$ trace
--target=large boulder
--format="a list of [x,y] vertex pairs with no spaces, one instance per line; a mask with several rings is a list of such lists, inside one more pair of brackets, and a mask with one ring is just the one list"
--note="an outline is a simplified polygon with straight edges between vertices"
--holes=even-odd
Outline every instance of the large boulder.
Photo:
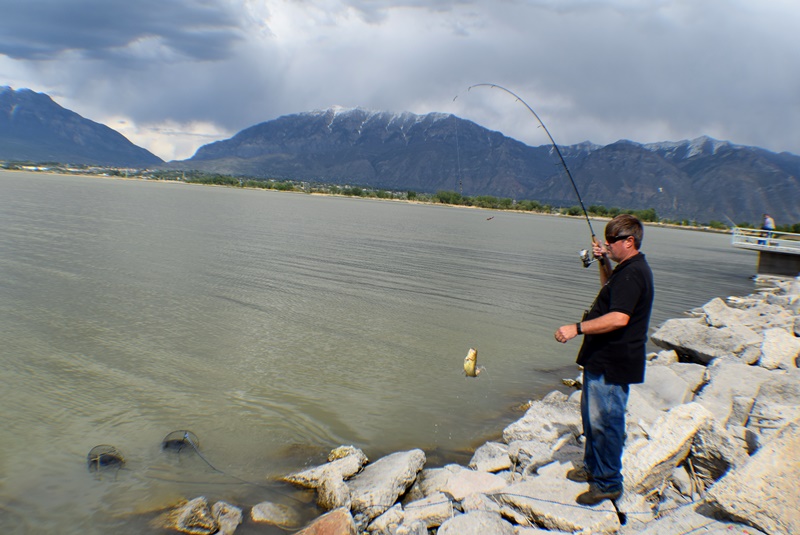
[[725,326],[721,328],[709,327],[703,318],[679,318],[668,320],[651,336],[651,340],[660,347],[674,350],[680,355],[701,363],[708,363],[717,358],[729,356],[742,356],[748,348],[759,345],[762,340],[762,336],[742,325]]
[[797,508],[800,501],[800,418],[781,429],[774,438],[755,453],[746,465],[730,472],[712,487],[706,497],[707,502],[730,517],[746,523],[770,534],[785,535],[800,533],[800,513]]
[[469,463],[469,467],[477,471],[494,472],[508,469],[512,467],[512,462],[508,450],[508,445],[496,442],[488,442],[478,447]]
[[780,429],[800,416],[800,370],[795,369],[782,372],[774,372],[770,374],[770,379],[762,383],[755,400],[750,410],[746,424],[747,428],[760,436],[760,442],[765,442]]
[[539,441],[553,444],[566,433],[571,433],[575,436],[580,436],[582,432],[582,424],[579,406],[568,401],[559,399],[550,400],[546,398],[539,401],[533,401],[523,417],[505,428],[503,432],[503,438],[505,442],[538,440]]
[[426,458],[424,453],[420,448],[408,451],[390,454],[367,466],[357,475],[347,482],[350,491],[351,509],[368,520],[372,520],[389,509],[414,481],[424,465]]
[[695,397],[695,401],[699,403],[709,410],[722,425],[727,426],[729,418],[733,411],[733,401],[735,397],[755,398],[761,384],[770,380],[772,374],[766,369],[745,364],[733,359],[716,359],[708,368],[709,381],[700,393]]
[[793,334],[782,328],[773,328],[764,331],[764,340],[761,347],[761,354],[758,364],[763,367],[769,369],[796,369],[798,358],[800,354],[800,339]]
[[340,480],[348,478],[358,473],[368,460],[366,456],[361,450],[351,446],[342,446],[331,451],[328,457],[328,463],[285,476],[281,479],[287,482],[309,488],[316,488],[329,479],[336,479]]
[[294,530],[300,527],[301,523],[301,516],[293,509],[285,505],[271,502],[262,502],[255,505],[251,508],[250,515],[252,521],[258,523],[262,523],[274,525],[286,530]]
[[641,494],[647,494],[658,487],[669,478],[675,467],[684,461],[688,455],[694,438],[700,429],[710,427],[714,415],[697,403],[688,403],[674,408],[660,418],[654,425],[649,438],[643,438],[636,441],[623,451],[623,475],[626,489]]
[[562,531],[570,533],[585,530],[592,533],[616,533],[620,527],[619,519],[611,501],[607,500],[595,507],[581,507],[576,504],[576,496],[589,489],[586,483],[576,483],[566,479],[566,472],[574,466],[570,463],[554,463],[539,470],[539,475],[510,486],[506,489],[491,496],[502,505],[509,507],[511,511],[526,520],[528,525],[537,525],[550,530]]

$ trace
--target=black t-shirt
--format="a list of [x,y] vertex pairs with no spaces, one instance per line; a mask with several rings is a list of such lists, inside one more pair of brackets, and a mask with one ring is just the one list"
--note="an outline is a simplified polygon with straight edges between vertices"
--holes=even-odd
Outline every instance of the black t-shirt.
[[646,344],[654,294],[652,273],[644,254],[640,253],[623,262],[616,267],[608,281],[601,289],[585,320],[590,320],[604,315],[610,312],[622,312],[630,317],[629,323],[624,327],[607,333],[595,335],[586,335],[578,355],[577,363],[592,373],[603,374],[608,382],[618,384],[643,383],[646,363]]

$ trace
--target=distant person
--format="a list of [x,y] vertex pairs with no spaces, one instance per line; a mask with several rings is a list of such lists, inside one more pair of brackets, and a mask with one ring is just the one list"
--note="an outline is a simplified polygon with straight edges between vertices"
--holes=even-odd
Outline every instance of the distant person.
[[[624,214],[612,219],[605,227],[605,245],[595,241],[592,252],[599,262],[601,288],[591,308],[581,322],[561,326],[555,333],[556,340],[563,343],[581,334],[585,336],[576,362],[584,368],[581,408],[585,445],[583,466],[571,470],[566,474],[570,480],[590,483],[589,490],[577,496],[577,502],[584,505],[594,505],[606,499],[616,500],[623,491],[622,458],[626,430],[625,416],[630,384],[643,383],[645,374],[647,334],[654,296],[653,275],[644,255],[640,251],[643,235],[643,225],[635,216]],[[611,261],[618,265],[612,270]]]
[[775,228],[775,221],[770,215],[765,213],[763,216],[764,218],[762,226],[762,230],[766,231],[764,237],[766,239],[759,240],[759,245],[764,245],[768,244],[773,235]]

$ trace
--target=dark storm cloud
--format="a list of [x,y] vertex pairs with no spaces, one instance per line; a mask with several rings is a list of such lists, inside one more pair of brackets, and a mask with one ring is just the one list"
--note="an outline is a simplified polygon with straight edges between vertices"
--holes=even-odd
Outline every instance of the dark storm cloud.
[[249,126],[281,116],[336,105],[400,112],[451,112],[530,144],[546,144],[536,124],[519,104],[495,92],[465,92],[469,85],[486,81],[509,87],[528,101],[543,118],[559,143],[568,144],[589,140],[603,145],[621,139],[646,142],[688,139],[705,135],[738,143],[800,153],[800,134],[794,126],[800,117],[800,35],[800,4],[793,0],[528,0],[11,0],[0,1],[0,83],[51,93],[60,103],[96,121],[123,118],[126,125],[147,131],[134,141],[152,147],[149,137],[186,128],[187,139],[203,139],[203,132],[224,137]]
[[50,60],[63,53],[74,52],[88,58],[126,58],[125,49],[135,43],[152,39],[161,47],[181,56],[202,60],[216,60],[226,56],[232,43],[240,38],[235,16],[225,4],[210,2],[188,2],[184,0],[11,0],[3,9],[0,19],[0,54],[19,60]]

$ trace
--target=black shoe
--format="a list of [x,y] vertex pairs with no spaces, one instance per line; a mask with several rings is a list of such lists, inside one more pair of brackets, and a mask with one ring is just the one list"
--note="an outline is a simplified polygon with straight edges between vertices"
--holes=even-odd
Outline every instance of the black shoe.
[[574,468],[568,471],[566,475],[567,479],[576,482],[582,483],[586,482],[590,482],[594,480],[593,476],[583,467],[578,468]]
[[590,485],[590,489],[588,491],[578,495],[576,499],[578,504],[592,506],[606,500],[610,500],[614,501],[620,497],[622,493],[622,490],[612,491],[602,491],[594,485]]

